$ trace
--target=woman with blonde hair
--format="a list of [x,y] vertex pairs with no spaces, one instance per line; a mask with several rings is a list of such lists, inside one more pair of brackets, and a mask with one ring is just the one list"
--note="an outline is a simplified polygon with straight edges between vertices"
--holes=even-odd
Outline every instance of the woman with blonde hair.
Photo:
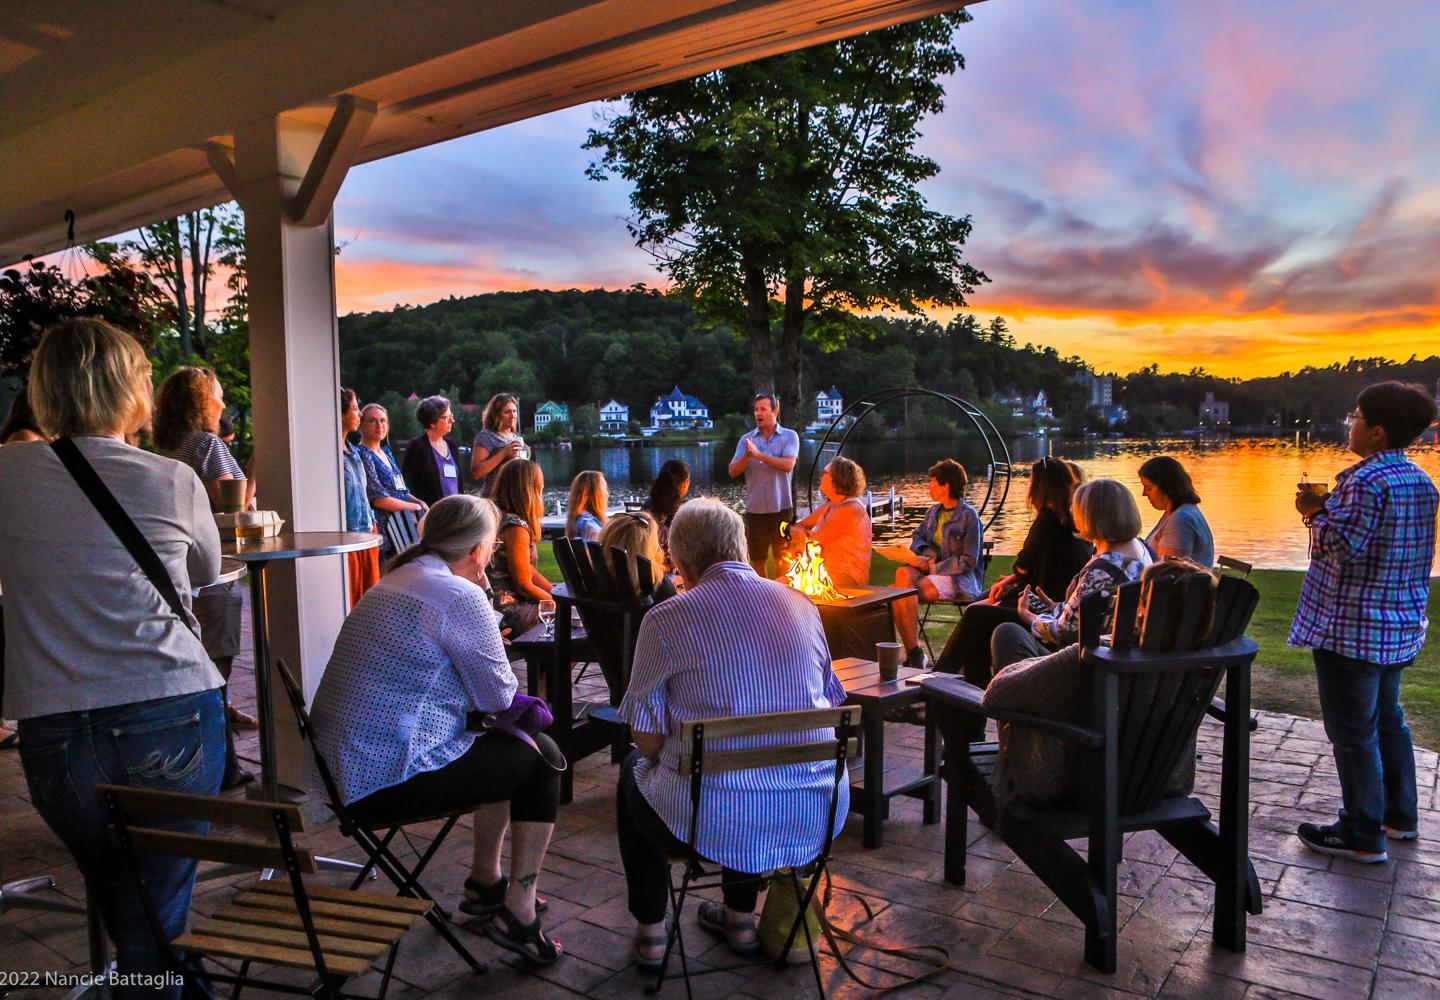
[[[218,435],[220,417],[224,410],[224,392],[213,370],[183,365],[166,378],[157,391],[153,423],[155,447],[161,454],[189,465],[204,486],[214,511],[220,507],[220,480],[247,478],[233,455]],[[251,781],[253,776],[241,768],[234,752],[232,728],[257,729],[259,720],[228,702],[228,680],[241,643],[243,597],[238,580],[202,589],[194,599],[194,613],[199,621],[201,641],[227,683],[226,771],[222,787],[227,789]],[[247,484],[247,504],[253,499],[253,484]]]
[[619,548],[627,553],[632,583],[638,584],[637,557],[643,557],[650,561],[654,598],[656,602],[675,596],[677,592],[673,582],[664,569],[665,555],[660,545],[658,523],[647,511],[619,513],[609,520],[599,536],[598,543],[606,549]]
[[866,481],[863,469],[851,459],[837,456],[826,465],[819,487],[826,501],[791,529],[791,549],[797,554],[802,551],[807,539],[812,538],[818,543],[828,572],[837,587],[854,587],[869,584],[872,550],[872,526],[869,511],[859,497],[865,492]]
[[540,537],[544,480],[540,465],[525,459],[516,459],[505,464],[496,482],[493,499],[501,515],[498,539],[487,573],[502,614],[501,629],[511,629],[511,635],[518,636],[534,626],[539,620],[539,601],[551,599],[552,585],[537,568],[537,541]]
[[582,538],[587,541],[597,540],[607,520],[608,485],[602,472],[587,469],[577,474],[572,481],[567,506],[566,537]]
[[[317,748],[334,774],[345,803],[358,819],[376,826],[394,826],[473,808],[473,860],[460,908],[470,915],[495,918],[484,930],[493,942],[540,965],[553,964],[562,950],[543,933],[539,914],[546,905],[534,894],[556,818],[564,760],[555,744],[543,733],[533,735],[534,746],[500,733],[477,733],[466,724],[469,713],[499,713],[511,707],[518,686],[483,588],[483,572],[494,544],[498,518],[493,502],[467,494],[440,499],[422,520],[420,541],[397,556],[380,582],[365,594],[343,624],[313,702]],[[512,834],[510,874],[502,872],[501,847],[508,826]]]
[[497,393],[487,402],[482,414],[482,425],[473,442],[471,473],[482,495],[491,496],[498,482],[498,472],[508,463],[515,460],[529,460],[530,452],[521,435],[519,425],[519,401],[516,396],[506,393]]
[[[41,432],[56,440],[0,447],[0,586],[5,594],[5,716],[19,719],[20,757],[33,807],[74,857],[115,949],[120,979],[173,973],[152,933],[138,885],[112,842],[95,787],[106,782],[214,797],[220,789],[225,727],[221,677],[197,635],[190,594],[220,572],[220,540],[204,487],[191,469],[171,459],[135,448],[124,441],[150,418],[151,367],[135,338],[97,319],[72,319],[49,329],[35,351],[29,392]],[[169,941],[185,930],[197,863],[192,860],[146,852],[140,866],[160,929]],[[166,984],[144,992],[153,999],[176,1000],[183,986]],[[176,820],[176,834],[205,835],[207,823]],[[201,987],[185,972],[186,990]]]

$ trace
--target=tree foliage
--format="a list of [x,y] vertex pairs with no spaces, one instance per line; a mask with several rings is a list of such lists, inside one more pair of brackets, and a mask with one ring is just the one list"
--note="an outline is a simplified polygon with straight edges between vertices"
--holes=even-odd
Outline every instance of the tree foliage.
[[[614,175],[632,184],[630,234],[707,320],[742,332],[748,338],[753,389],[776,389],[790,413],[801,398],[804,336],[832,349],[853,334],[870,332],[856,312],[881,308],[914,314],[925,304],[958,305],[986,276],[962,260],[961,249],[971,230],[970,221],[929,210],[917,186],[940,170],[935,162],[914,152],[921,120],[943,109],[944,77],[964,67],[952,33],[970,17],[961,10],[706,74],[628,96],[605,130],[592,130],[585,147],[601,154],[587,172],[598,181]],[[771,326],[780,322],[780,377],[777,382]]]

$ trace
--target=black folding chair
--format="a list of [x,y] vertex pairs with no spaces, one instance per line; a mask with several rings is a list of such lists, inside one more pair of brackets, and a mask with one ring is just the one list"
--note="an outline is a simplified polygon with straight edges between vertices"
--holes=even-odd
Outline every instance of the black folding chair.
[[[970,598],[958,597],[953,600],[944,600],[920,604],[920,615],[918,624],[919,636],[932,662],[937,658],[927,630],[931,624],[947,624],[953,627],[957,625],[964,610],[971,602]],[[982,582],[988,574],[993,555],[995,540],[984,540],[982,544],[980,565]],[[945,608],[953,608],[955,612],[954,616],[939,613]]]
[[[859,707],[840,707],[710,719],[683,723],[680,743],[690,749],[679,757],[678,773],[689,777],[691,812],[685,853],[674,860],[684,864],[684,873],[677,889],[670,868],[666,872],[673,916],[665,954],[655,982],[644,991],[650,995],[658,993],[665,980],[672,952],[678,948],[688,998],[692,997],[691,976],[681,928],[682,907],[690,893],[721,886],[721,872],[696,851],[695,841],[699,825],[704,775],[800,763],[834,761],[835,773],[827,814],[823,844],[813,860],[802,867],[809,884],[802,884],[800,870],[792,867],[785,875],[799,902],[796,919],[774,964],[781,969],[799,934],[804,934],[819,994],[823,1000],[825,993],[816,946],[805,918],[828,866],[842,780],[848,780],[847,761],[858,755]],[[832,731],[828,738],[804,742],[716,751],[707,749],[707,741],[816,731]],[[757,883],[773,877],[776,873],[755,874]],[[730,971],[728,966],[705,971]]]
[[[354,841],[366,854],[366,863],[356,876],[350,888],[356,891],[375,867],[383,872],[396,887],[399,895],[434,902],[433,898],[420,883],[420,877],[464,811],[417,817],[406,821],[413,824],[443,818],[444,823],[423,853],[403,832],[404,824],[393,826],[382,832],[358,820],[348,811],[334,778],[315,741],[315,728],[306,708],[302,691],[283,660],[276,660],[276,668],[297,720],[302,741],[308,745],[325,790],[327,803],[336,816],[341,832]],[[456,936],[443,910],[437,904],[423,914],[451,948],[477,972],[485,971],[485,965],[474,957]],[[413,868],[408,868],[389,847],[397,835],[403,836],[418,859]]]

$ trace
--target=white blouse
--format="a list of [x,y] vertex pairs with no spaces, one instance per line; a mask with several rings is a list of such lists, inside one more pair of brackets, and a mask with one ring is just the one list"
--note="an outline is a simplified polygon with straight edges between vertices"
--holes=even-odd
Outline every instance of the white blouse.
[[311,708],[319,749],[334,775],[347,805],[422,772],[441,769],[467,752],[477,734],[466,730],[467,712],[495,712],[509,707],[518,685],[507,659],[493,611],[478,584],[455,576],[438,556],[428,554],[386,575],[360,600],[344,623]]

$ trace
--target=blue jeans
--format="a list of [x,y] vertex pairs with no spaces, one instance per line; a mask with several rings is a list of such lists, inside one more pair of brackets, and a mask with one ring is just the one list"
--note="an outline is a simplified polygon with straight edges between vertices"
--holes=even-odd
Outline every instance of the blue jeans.
[[[21,759],[33,805],[74,856],[116,951],[117,972],[161,975],[171,970],[149,922],[137,883],[117,848],[108,841],[107,816],[95,797],[95,785],[106,783],[214,796],[218,793],[225,761],[225,725],[222,692],[217,690],[99,709],[36,717],[19,721]],[[196,868],[192,859],[139,854],[138,863],[166,942],[185,931]],[[183,994],[179,985],[156,988],[140,986],[113,989],[120,1000],[176,1000]],[[185,833],[206,834],[208,823],[156,818],[146,824]],[[187,977],[185,996],[209,995],[208,985]]]
[[1382,823],[1396,829],[1414,830],[1418,823],[1415,761],[1411,734],[1398,699],[1403,671],[1410,664],[1380,665],[1317,648],[1313,652],[1324,727],[1333,748],[1344,804],[1339,821],[1361,850],[1381,851],[1385,845]]

